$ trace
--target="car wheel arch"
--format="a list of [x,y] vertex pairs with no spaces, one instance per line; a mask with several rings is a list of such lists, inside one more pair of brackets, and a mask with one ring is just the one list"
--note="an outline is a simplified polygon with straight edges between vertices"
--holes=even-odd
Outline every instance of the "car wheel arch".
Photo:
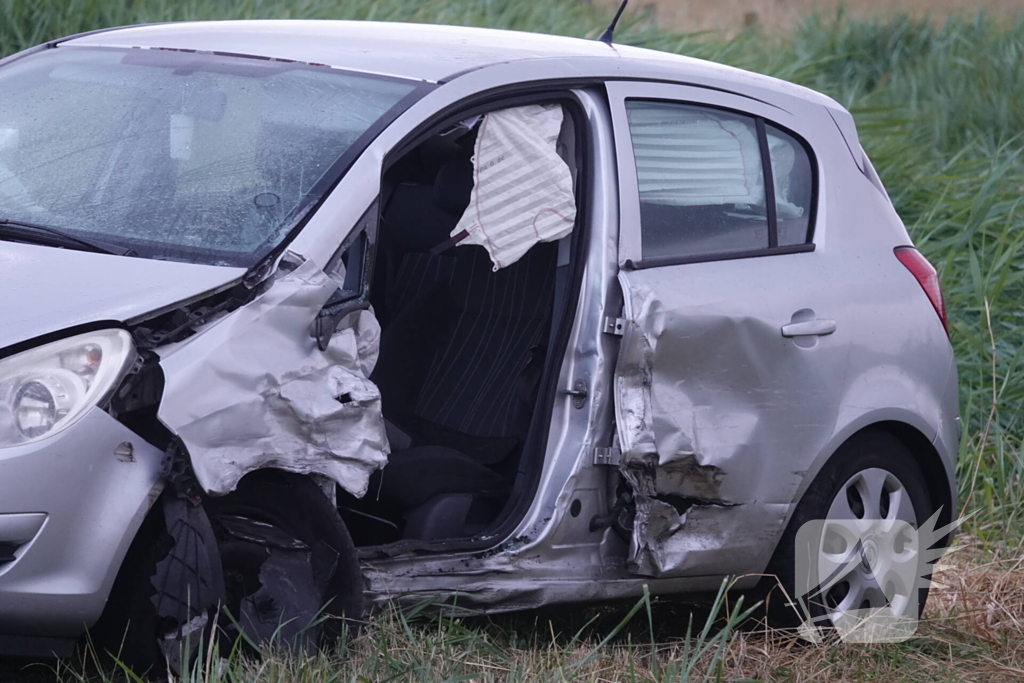
[[[885,421],[875,423],[857,433],[870,429],[888,432],[899,440],[909,451],[920,470],[924,475],[926,487],[932,500],[933,508],[940,511],[937,528],[948,525],[953,521],[955,500],[942,458],[931,440],[918,429],[904,422],[896,421]],[[946,546],[951,539],[947,537],[944,542]]]
[[[924,475],[926,487],[936,510],[942,508],[937,523],[937,528],[947,525],[954,519],[955,498],[943,459],[933,442],[918,426],[906,420],[895,418],[887,418],[854,425],[840,433],[831,442],[831,447],[824,452],[804,474],[804,479],[792,503],[792,507],[782,528],[787,526],[799,502],[806,494],[817,477],[836,456],[844,444],[868,432],[879,431],[892,435],[907,449]],[[951,539],[947,537],[944,542],[947,546]]]

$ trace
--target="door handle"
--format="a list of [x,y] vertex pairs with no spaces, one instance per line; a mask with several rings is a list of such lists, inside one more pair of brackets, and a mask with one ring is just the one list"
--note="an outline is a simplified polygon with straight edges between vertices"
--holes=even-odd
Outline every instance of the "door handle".
[[782,326],[781,331],[783,337],[822,336],[829,335],[835,332],[836,328],[836,324],[834,320],[824,319],[817,319],[807,321],[790,323]]

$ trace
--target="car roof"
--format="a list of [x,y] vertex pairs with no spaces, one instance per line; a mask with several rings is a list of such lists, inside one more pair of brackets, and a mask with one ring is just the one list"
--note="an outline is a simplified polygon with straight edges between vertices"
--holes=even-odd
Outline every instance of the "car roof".
[[613,63],[630,60],[633,73],[646,62],[662,81],[667,67],[680,82],[698,83],[708,78],[742,92],[745,86],[786,92],[791,95],[825,104],[835,104],[819,93],[776,79],[706,61],[663,52],[584,39],[514,31],[441,25],[356,21],[306,20],[248,20],[240,21],[190,22],[146,25],[104,30],[67,39],[60,45],[160,48],[220,52],[284,59],[435,83],[444,81],[462,73],[493,65],[524,60],[591,58],[608,60],[610,77],[618,70]]
[[247,20],[242,21],[186,22],[128,27],[93,33],[66,41],[64,45],[92,45],[206,50],[278,58],[424,81],[439,82],[452,75],[494,64],[531,58],[615,55],[615,49],[597,41],[512,31],[437,25],[379,22],[312,20]]

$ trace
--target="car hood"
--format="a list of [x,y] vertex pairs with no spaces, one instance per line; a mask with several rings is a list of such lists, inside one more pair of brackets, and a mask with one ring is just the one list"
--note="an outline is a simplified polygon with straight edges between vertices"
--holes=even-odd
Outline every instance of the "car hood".
[[100,321],[126,321],[224,286],[241,277],[244,269],[151,260],[0,241],[0,350],[10,345],[78,325]]

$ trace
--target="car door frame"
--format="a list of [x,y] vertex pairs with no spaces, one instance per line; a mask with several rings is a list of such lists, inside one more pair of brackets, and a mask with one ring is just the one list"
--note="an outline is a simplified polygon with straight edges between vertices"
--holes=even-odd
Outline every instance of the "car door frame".
[[[583,156],[590,168],[582,171],[581,217],[587,227],[579,246],[578,293],[568,302],[563,318],[568,326],[568,340],[560,355],[554,402],[548,414],[549,425],[536,487],[524,498],[525,509],[508,528],[495,532],[489,546],[456,540],[431,542],[407,541],[360,549],[360,556],[371,564],[368,593],[375,602],[397,597],[415,603],[428,593],[467,607],[486,610],[512,603],[525,593],[547,593],[539,602],[563,602],[578,592],[580,583],[600,579],[611,582],[623,578],[624,543],[611,527],[591,527],[592,518],[607,515],[614,493],[608,491],[610,469],[594,463],[594,450],[612,442],[611,376],[618,349],[618,338],[602,332],[604,317],[621,309],[616,283],[617,195],[611,125],[600,82],[518,84],[502,88],[505,97],[518,101],[524,90],[530,100],[555,92],[572,94],[584,115]],[[458,100],[426,120],[381,158],[387,159],[451,117],[474,109],[482,98],[490,102],[488,109],[500,109],[504,99],[495,100],[493,90]],[[574,388],[580,379],[586,382],[588,394],[579,406],[566,390]]]

